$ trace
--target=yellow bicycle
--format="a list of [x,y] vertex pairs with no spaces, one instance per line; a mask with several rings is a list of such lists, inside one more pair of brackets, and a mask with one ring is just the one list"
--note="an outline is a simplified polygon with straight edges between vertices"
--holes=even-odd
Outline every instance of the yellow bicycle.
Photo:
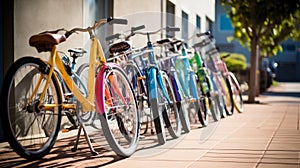
[[[69,31],[63,29],[59,29],[54,31],[48,31],[32,36],[29,41],[30,45],[36,48],[38,52],[50,52],[50,56],[48,60],[29,56],[23,57],[12,64],[5,77],[1,94],[1,104],[3,109],[1,113],[1,118],[6,137],[13,150],[23,157],[29,159],[37,159],[41,158],[50,152],[57,138],[60,127],[62,114],[62,110],[72,110],[77,113],[77,117],[80,123],[77,140],[74,147],[77,148],[79,136],[82,128],[84,132],[92,154],[97,154],[92,145],[84,125],[81,121],[79,112],[89,112],[96,111],[100,116],[101,125],[103,133],[113,151],[119,155],[127,157],[134,153],[137,147],[139,136],[139,116],[137,104],[132,87],[122,68],[113,63],[107,63],[100,42],[96,37],[94,32],[96,28],[105,23],[127,24],[127,20],[110,18],[97,21],[93,26],[85,28],[75,28]],[[87,88],[88,94],[82,92],[68,73],[62,61],[56,46],[65,41],[74,33],[79,33],[81,32],[88,32],[91,40]],[[56,65],[65,83],[70,91],[70,93],[63,93],[62,87],[54,70]],[[70,103],[64,100],[73,96],[76,101]],[[65,30],[64,34],[58,33]]]

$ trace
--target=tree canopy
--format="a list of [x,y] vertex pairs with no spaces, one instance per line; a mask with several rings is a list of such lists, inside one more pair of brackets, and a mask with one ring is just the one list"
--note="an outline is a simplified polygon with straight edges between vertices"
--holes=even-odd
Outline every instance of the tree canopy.
[[264,56],[271,56],[276,55],[281,48],[280,43],[288,38],[300,39],[300,0],[278,0],[274,1],[270,0],[221,0],[222,4],[225,8],[227,13],[231,20],[232,25],[234,29],[233,37],[239,41],[243,46],[247,46],[250,50],[251,54],[250,67],[249,97],[248,101],[253,103],[255,98],[257,78],[256,75],[259,55]]

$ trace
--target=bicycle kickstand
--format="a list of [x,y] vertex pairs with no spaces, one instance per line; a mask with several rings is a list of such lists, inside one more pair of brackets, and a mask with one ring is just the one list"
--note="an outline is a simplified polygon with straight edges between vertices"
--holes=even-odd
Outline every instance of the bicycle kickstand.
[[96,156],[94,155],[98,155],[98,152],[96,152],[93,146],[86,130],[84,125],[80,120],[80,125],[78,131],[77,138],[73,148],[70,150],[73,152],[75,152],[78,148],[79,141],[81,132],[81,129],[83,129],[84,135],[89,147],[92,154],[92,155]]

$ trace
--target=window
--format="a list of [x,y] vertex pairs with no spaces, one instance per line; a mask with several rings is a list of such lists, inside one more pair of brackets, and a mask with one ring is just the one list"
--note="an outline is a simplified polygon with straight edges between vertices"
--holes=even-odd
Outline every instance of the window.
[[226,14],[222,14],[221,16],[220,14],[220,30],[223,31],[232,31],[233,29],[230,19]]
[[[167,1],[167,10],[166,8],[167,13],[166,17],[167,25],[168,26],[174,27],[175,25],[175,5],[169,1]],[[167,37],[173,37],[175,34],[175,32],[167,32]]]
[[212,32],[212,22],[207,16],[206,18],[206,31],[208,31]]
[[197,30],[201,30],[201,17],[198,15],[196,15],[196,24]]
[[182,37],[183,39],[187,39],[188,37],[188,14],[186,12],[182,11]]
[[296,46],[293,44],[284,44],[282,45],[283,51],[284,52],[295,52],[296,50]]

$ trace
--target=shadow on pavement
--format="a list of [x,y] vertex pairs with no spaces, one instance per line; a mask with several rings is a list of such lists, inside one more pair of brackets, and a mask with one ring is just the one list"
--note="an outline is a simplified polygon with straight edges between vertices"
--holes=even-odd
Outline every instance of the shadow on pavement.
[[[279,92],[273,91],[269,91],[267,92],[262,94],[262,95],[271,96],[282,96],[287,97],[285,96],[290,97],[294,97],[299,98],[300,96],[300,92]],[[300,91],[300,88],[299,89]]]
[[93,143],[95,150],[100,154],[95,156],[92,155],[89,148],[87,144],[84,140],[84,138],[82,138],[77,150],[74,152],[70,151],[74,144],[75,137],[71,137],[69,138],[65,138],[57,141],[53,149],[43,158],[39,160],[35,160],[31,161],[20,157],[10,148],[8,144],[1,148],[0,155],[0,167],[99,167],[104,166],[123,159],[123,158],[113,153],[106,144],[100,145],[98,143],[94,144]]

